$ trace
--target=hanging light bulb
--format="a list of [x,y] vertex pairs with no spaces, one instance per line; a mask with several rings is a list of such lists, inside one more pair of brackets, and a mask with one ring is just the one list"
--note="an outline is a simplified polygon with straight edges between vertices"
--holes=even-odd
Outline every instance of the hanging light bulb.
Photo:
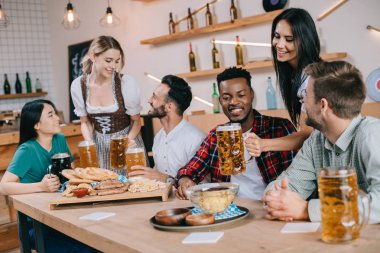
[[6,28],[9,23],[9,21],[8,17],[5,12],[2,8],[1,3],[0,5],[0,29],[2,28]]
[[120,24],[120,20],[114,13],[113,15],[112,9],[110,6],[109,0],[108,1],[108,7],[107,7],[105,15],[101,18],[99,22],[101,26],[106,27],[114,27]]
[[80,21],[77,14],[74,10],[74,8],[70,1],[71,0],[69,0],[66,9],[65,7],[65,11],[62,23],[65,29],[70,30],[76,29],[79,27],[80,23]]

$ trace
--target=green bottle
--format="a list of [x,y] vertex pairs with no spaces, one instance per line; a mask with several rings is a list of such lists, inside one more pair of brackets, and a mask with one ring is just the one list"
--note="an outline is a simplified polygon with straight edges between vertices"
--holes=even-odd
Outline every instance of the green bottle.
[[219,98],[216,87],[216,83],[213,83],[213,91],[212,96],[213,108],[213,112],[216,113],[220,113],[220,109]]
[[15,86],[15,90],[17,94],[21,94],[22,92],[22,85],[20,81],[18,73],[16,73],[16,79]]
[[5,79],[4,82],[3,89],[4,87],[4,94],[10,94],[11,92],[11,87],[7,77],[7,74],[4,74]]
[[29,76],[29,72],[26,72],[26,77],[25,81],[26,83],[26,87],[27,93],[32,93],[32,87],[31,80]]

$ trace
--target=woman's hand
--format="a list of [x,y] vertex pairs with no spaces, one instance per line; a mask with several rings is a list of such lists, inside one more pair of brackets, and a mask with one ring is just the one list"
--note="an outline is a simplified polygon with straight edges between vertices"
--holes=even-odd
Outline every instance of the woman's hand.
[[264,153],[264,150],[262,150],[262,144],[261,146],[262,139],[258,137],[255,133],[251,132],[245,136],[245,145],[248,152],[251,156],[256,157],[260,156],[263,151]]
[[133,148],[137,147],[136,141],[134,139],[130,139],[128,136],[128,148]]
[[41,182],[41,185],[44,192],[55,192],[59,189],[61,184],[60,183],[59,178],[55,175],[45,175]]

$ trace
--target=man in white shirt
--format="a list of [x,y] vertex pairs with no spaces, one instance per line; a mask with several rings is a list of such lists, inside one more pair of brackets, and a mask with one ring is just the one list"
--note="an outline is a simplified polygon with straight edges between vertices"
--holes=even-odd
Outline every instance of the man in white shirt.
[[163,128],[157,134],[154,139],[152,151],[155,164],[153,169],[142,166],[132,166],[133,172],[129,173],[129,176],[143,176],[150,179],[155,179],[164,182],[173,182],[173,178],[177,175],[178,169],[185,165],[193,156],[199,147],[206,135],[200,130],[183,119],[183,113],[190,105],[192,98],[192,94],[191,89],[187,82],[181,78],[173,75],[166,75],[162,80],[160,85],[156,88],[148,102],[152,106],[147,115],[159,118]]

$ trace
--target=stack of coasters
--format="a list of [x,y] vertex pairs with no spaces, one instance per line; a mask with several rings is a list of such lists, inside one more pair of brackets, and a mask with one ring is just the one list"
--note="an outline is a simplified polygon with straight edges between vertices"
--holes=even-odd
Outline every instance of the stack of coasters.
[[[215,220],[219,220],[231,218],[247,213],[245,212],[247,211],[241,210],[233,203],[231,203],[227,209],[223,212],[215,214],[214,215]],[[202,210],[199,209],[195,207],[192,210],[192,214],[198,214],[203,213]]]

